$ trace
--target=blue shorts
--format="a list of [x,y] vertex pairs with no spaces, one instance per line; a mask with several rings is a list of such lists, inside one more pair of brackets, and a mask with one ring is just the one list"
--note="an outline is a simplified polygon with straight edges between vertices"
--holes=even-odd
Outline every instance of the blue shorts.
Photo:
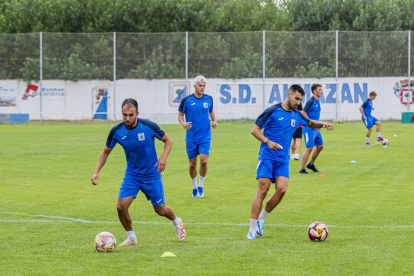
[[152,180],[141,180],[136,177],[132,177],[129,175],[125,174],[123,181],[120,187],[118,198],[124,198],[132,196],[136,197],[140,189],[145,195],[147,200],[151,200],[152,205],[158,206],[159,205],[165,204],[164,190],[163,186],[162,175],[157,176]]
[[378,119],[372,116],[367,117],[367,121],[366,119],[365,121],[361,115],[361,119],[367,128],[367,129],[371,129],[373,126],[378,120]]
[[272,183],[275,183],[275,178],[278,177],[282,176],[288,178],[289,178],[289,163],[281,163],[273,160],[267,159],[263,159],[265,160],[259,160],[256,168],[257,174],[256,179],[263,178],[267,178],[271,179]]
[[323,145],[323,141],[322,136],[320,130],[316,130],[308,127],[303,127],[303,134],[305,141],[306,146],[307,148],[311,148],[315,146],[322,145]]
[[196,157],[197,155],[202,154],[209,156],[211,145],[211,140],[207,140],[209,141],[199,142],[186,142],[186,147],[188,158],[188,159],[192,159]]

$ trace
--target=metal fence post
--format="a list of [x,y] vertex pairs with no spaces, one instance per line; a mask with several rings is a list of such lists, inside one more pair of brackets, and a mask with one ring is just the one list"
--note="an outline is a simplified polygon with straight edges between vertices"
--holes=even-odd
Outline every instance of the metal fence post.
[[[340,113],[339,115],[340,109],[340,101],[339,97],[340,97],[339,87],[337,87],[336,92],[337,93],[336,100],[336,121],[339,121],[340,119]],[[338,85],[338,45],[338,35],[339,33],[337,29],[336,31],[336,59],[335,66],[336,66],[335,70],[336,76],[336,80],[337,84],[335,85]]]
[[[267,81],[266,80],[265,65],[266,64],[265,61],[265,52],[266,54],[265,47],[266,49],[265,44],[265,30],[263,30],[263,66],[262,64],[263,68],[263,82]],[[265,108],[265,84],[263,84],[263,111]]]
[[44,123],[43,117],[42,102],[42,78],[43,70],[42,53],[43,49],[42,45],[42,41],[43,35],[42,37],[42,32],[40,32],[40,50],[39,57],[40,67],[39,86],[40,104],[40,119],[43,125]]
[[408,100],[407,105],[408,103],[408,110],[406,111],[410,111],[410,105],[412,97],[411,86],[410,80],[411,70],[411,65],[410,67],[411,59],[411,30],[409,30],[408,33],[408,98],[409,96]]
[[114,121],[116,121],[116,32],[113,32],[113,107],[114,105],[113,110],[114,114],[113,115]]
[[185,53],[185,89],[187,95],[188,93],[188,62],[188,31],[186,31],[186,35],[185,38],[186,42]]

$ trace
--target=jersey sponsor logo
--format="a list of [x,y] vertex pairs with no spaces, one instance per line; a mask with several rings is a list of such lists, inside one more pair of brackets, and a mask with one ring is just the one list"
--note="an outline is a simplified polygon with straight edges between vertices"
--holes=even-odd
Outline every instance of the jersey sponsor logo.
[[138,140],[140,141],[144,141],[145,140],[145,136],[144,133],[138,133]]
[[120,139],[124,139],[128,137],[127,136],[124,136]]
[[204,108],[208,108],[208,103],[204,102],[203,104]]
[[291,126],[294,127],[295,125],[295,119],[291,119]]

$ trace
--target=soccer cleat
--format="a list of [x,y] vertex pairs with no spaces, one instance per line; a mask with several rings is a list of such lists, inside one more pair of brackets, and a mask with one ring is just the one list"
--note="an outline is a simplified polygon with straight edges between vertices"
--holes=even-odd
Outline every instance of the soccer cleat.
[[290,158],[292,161],[294,158],[294,154],[292,154]]
[[137,244],[137,239],[129,237],[124,241],[124,242],[119,245],[120,246],[124,246],[133,245]]
[[247,239],[252,240],[256,240],[256,232],[252,231],[249,231],[247,235],[246,236]]
[[175,230],[177,234],[177,237],[179,241],[183,241],[185,239],[186,235],[185,229],[184,229],[182,220],[180,220],[180,223],[178,225],[174,226]]
[[302,160],[302,158],[298,155],[297,154],[294,158],[294,160]]
[[197,189],[193,189],[192,196],[193,197],[197,197]]
[[368,142],[365,143],[366,146],[370,146],[371,144]]
[[381,136],[379,137],[377,137],[377,141],[380,141],[384,140]]
[[307,169],[301,169],[299,173],[302,174],[307,174],[309,173],[305,170]]
[[314,165],[310,165],[310,162],[307,166],[308,169],[310,169],[314,172],[319,172],[319,171]]
[[199,186],[197,189],[198,191],[197,196],[201,198],[202,197],[204,197],[203,189],[204,188]]
[[258,220],[257,222],[257,226],[256,233],[260,236],[264,235],[263,234],[263,228],[264,220],[260,219],[262,220]]

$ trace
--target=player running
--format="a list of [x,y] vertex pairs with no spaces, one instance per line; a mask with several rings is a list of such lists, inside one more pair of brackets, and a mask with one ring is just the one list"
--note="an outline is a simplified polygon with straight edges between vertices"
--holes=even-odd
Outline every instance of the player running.
[[[206,78],[202,76],[197,76],[194,80],[194,85],[195,93],[189,95],[182,99],[179,109],[178,120],[186,131],[186,148],[189,161],[189,172],[193,186],[192,197],[204,197],[203,185],[207,172],[207,164],[211,146],[212,135],[210,126],[216,129],[217,123],[213,107],[213,99],[211,96],[204,94],[206,83]],[[197,186],[197,156],[200,155],[199,182]]]
[[381,123],[378,119],[371,115],[371,111],[374,110],[372,101],[376,98],[377,94],[375,91],[371,91],[368,98],[365,101],[359,109],[360,112],[362,116],[361,118],[363,122],[368,130],[366,136],[366,140],[365,145],[370,146],[369,139],[372,131],[373,125],[376,125],[377,137],[377,141],[380,141],[384,139],[381,136]]
[[[138,108],[138,104],[136,100],[130,98],[123,100],[122,107],[123,122],[113,127],[110,132],[103,150],[99,156],[95,171],[91,179],[93,185],[97,185],[100,171],[104,165],[110,153],[117,143],[123,147],[127,161],[127,165],[124,177],[119,191],[117,207],[118,215],[120,221],[126,231],[128,237],[120,246],[137,244],[137,239],[132,224],[132,219],[128,210],[132,202],[136,197],[140,189],[144,193],[147,199],[150,200],[156,213],[161,216],[166,217],[172,221],[179,241],[184,241],[186,234],[182,220],[176,216],[174,212],[170,207],[165,205],[165,201],[163,183],[161,173],[165,170],[167,158],[171,150],[173,142],[170,136],[160,129],[157,124],[149,120],[137,118],[139,113]],[[155,147],[154,138],[158,139],[165,143],[164,150],[160,158],[158,160]]]
[[[314,172],[319,172],[319,171],[314,164],[318,156],[323,149],[324,149],[322,136],[319,128],[314,129],[307,127],[303,127],[303,134],[305,141],[306,148],[303,154],[302,159],[302,164],[300,174],[308,174],[305,168],[305,166],[310,169]],[[319,99],[322,95],[322,84],[312,84],[311,89],[313,95],[307,102],[303,111],[302,110],[303,114],[307,116],[310,120],[319,120],[320,118],[321,108]],[[313,151],[313,153],[309,164],[306,166],[309,157],[312,152]],[[315,146],[315,151],[312,150]]]
[[[295,109],[300,103],[304,95],[304,89],[298,85],[293,85],[288,89],[287,97],[283,103],[275,105],[266,109],[257,119],[251,133],[257,139],[262,142],[260,147],[258,159],[257,169],[258,191],[252,203],[250,225],[249,231],[246,237],[251,240],[256,240],[256,232],[259,236],[263,236],[263,229],[264,221],[269,214],[281,201],[287,190],[289,179],[289,163],[290,159],[289,154],[290,144],[293,134],[299,125],[307,126],[313,128],[327,128],[327,130],[333,130],[333,125],[328,123],[311,120]],[[262,211],[263,202],[269,190],[271,183],[275,183],[275,192],[267,201],[264,209]]]

